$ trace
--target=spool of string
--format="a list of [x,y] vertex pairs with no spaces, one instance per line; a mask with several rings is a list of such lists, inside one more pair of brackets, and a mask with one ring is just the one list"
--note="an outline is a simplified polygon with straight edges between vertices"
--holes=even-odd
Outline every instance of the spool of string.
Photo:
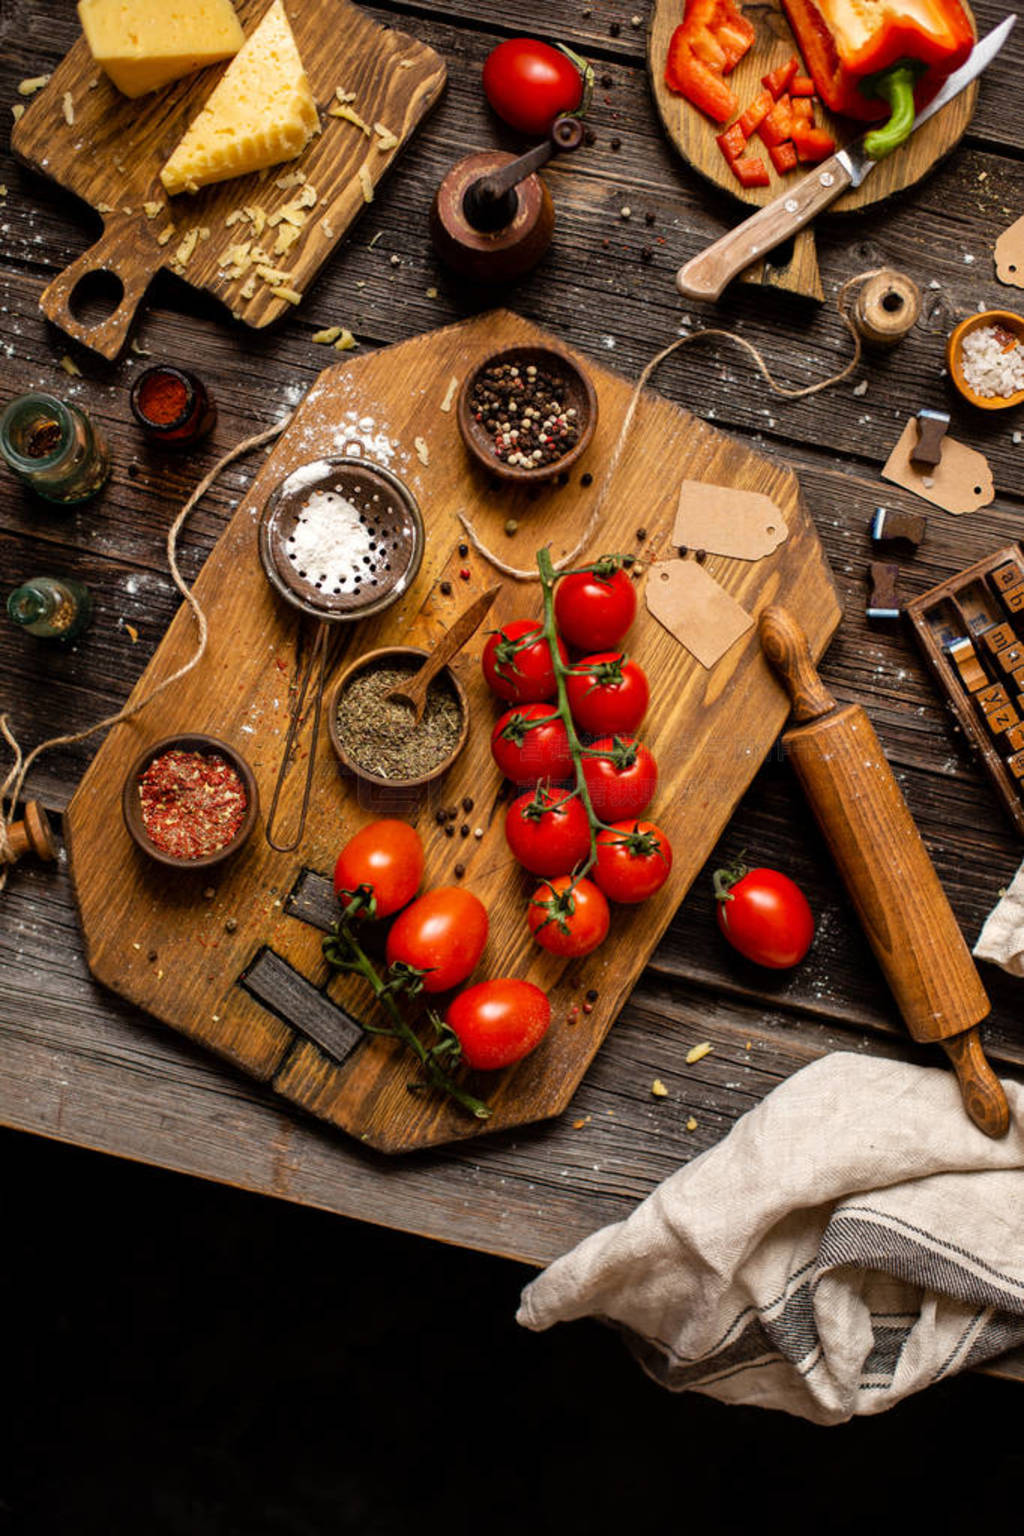
[[922,300],[919,288],[907,275],[891,269],[883,269],[860,287],[854,307],[854,322],[864,343],[874,348],[887,349],[899,344],[914,326],[921,312]]

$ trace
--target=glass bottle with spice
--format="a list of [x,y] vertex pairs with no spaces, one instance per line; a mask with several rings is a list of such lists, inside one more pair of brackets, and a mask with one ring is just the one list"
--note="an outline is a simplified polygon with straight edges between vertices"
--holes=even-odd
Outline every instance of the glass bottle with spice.
[[37,638],[71,640],[82,631],[91,618],[92,600],[88,589],[77,581],[43,575],[31,578],[10,594],[7,600],[7,612],[13,621]]
[[69,506],[86,501],[102,488],[110,474],[111,460],[108,444],[83,410],[47,394],[33,391],[10,402],[0,419],[0,452],[10,467],[39,496],[52,503]]
[[164,446],[185,448],[193,445],[211,431],[216,421],[216,409],[200,379],[188,371],[167,365],[159,365],[145,370],[135,380],[130,393],[130,404],[134,415],[150,439]]

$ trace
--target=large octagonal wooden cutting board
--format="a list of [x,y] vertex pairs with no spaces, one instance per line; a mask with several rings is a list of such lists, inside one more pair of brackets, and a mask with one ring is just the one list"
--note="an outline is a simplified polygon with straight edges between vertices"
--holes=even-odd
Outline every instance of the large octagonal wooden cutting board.
[[[323,455],[356,450],[387,464],[406,480],[421,505],[427,530],[426,556],[415,584],[397,607],[348,629],[341,660],[390,641],[431,645],[496,574],[483,557],[459,555],[459,511],[469,510],[487,544],[527,566],[537,545],[549,540],[556,558],[573,546],[587,521],[633,386],[584,358],[601,402],[597,434],[568,484],[530,492],[499,489],[471,466],[446,400],[451,385],[494,346],[551,339],[513,313],[496,312],[330,368],[314,384],[204,566],[195,590],[210,619],[209,648],[201,665],[137,718],[116,728],[97,754],[69,808],[66,825],[89,965],[102,983],[272,1086],[283,1096],[382,1151],[405,1151],[475,1134],[481,1125],[433,1093],[409,1092],[416,1065],[387,1040],[362,1036],[337,1005],[367,1019],[372,1003],[364,983],[331,976],[321,954],[322,928],[334,919],[328,878],[343,840],[374,816],[374,808],[341,777],[323,727],[315,745],[307,731],[283,801],[280,841],[298,813],[306,751],[318,753],[306,837],[294,855],[272,852],[259,829],[236,859],[212,874],[169,875],[138,852],[121,822],[120,795],[130,764],[146,745],[177,730],[207,731],[233,743],[250,760],[267,806],[284,743],[288,695],[312,637],[265,581],[257,551],[257,519],[271,489],[298,465]],[[480,675],[481,632],[457,664],[470,695],[472,724],[467,749],[438,790],[408,809],[426,845],[426,886],[452,882],[456,861],[466,864],[465,884],[486,902],[492,924],[479,976],[527,976],[551,994],[551,1031],[533,1055],[504,1073],[470,1076],[471,1087],[494,1106],[486,1129],[497,1131],[562,1111],[665,928],[784,723],[788,703],[761,656],[754,629],[707,672],[641,607],[627,645],[652,680],[652,704],[641,732],[661,766],[659,791],[650,814],[670,835],[676,855],[668,885],[643,907],[616,909],[605,946],[582,961],[566,962],[539,951],[527,934],[524,908],[535,882],[515,865],[504,842],[503,815],[508,793],[490,756],[489,735],[498,710]],[[819,656],[841,616],[830,575],[795,475],[649,391],[641,402],[589,553],[668,550],[679,485],[686,478],[765,491],[783,511],[790,537],[758,563],[709,557],[705,567],[751,612],[778,601],[794,610]],[[138,686],[147,689],[182,663],[193,645],[193,620],[183,607]],[[541,613],[539,587],[506,580],[492,613],[494,623]],[[474,803],[463,819],[484,837],[446,838],[434,812],[465,797]],[[598,994],[591,1013],[580,1007],[589,989]],[[514,539],[503,532],[510,516],[520,525]]]

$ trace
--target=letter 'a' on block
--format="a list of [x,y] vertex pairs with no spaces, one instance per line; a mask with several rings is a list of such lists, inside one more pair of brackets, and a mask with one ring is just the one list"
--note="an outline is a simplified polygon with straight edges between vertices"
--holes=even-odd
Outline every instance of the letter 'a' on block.
[[93,58],[122,94],[135,99],[209,65],[234,56],[244,46],[244,34],[230,0],[79,0],[78,13]]
[[317,107],[281,0],[275,0],[231,64],[161,171],[160,178],[167,192],[173,195],[246,174],[298,157],[320,124]]

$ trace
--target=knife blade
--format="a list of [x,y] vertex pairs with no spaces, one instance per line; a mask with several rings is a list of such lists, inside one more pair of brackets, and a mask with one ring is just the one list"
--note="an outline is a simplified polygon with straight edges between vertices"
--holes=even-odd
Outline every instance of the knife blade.
[[[848,189],[857,187],[878,163],[865,153],[863,135],[816,167],[792,188],[735,227],[679,269],[675,285],[685,298],[715,300],[738,273],[797,232]],[[976,44],[966,62],[946,80],[940,92],[916,115],[911,134],[951,101],[987,67],[1002,48],[1018,19],[1013,13]]]

